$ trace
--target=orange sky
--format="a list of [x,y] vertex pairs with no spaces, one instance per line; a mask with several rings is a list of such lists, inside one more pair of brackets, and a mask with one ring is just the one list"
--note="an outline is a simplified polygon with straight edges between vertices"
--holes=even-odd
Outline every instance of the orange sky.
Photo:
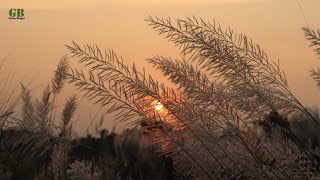
[[15,0],[13,1],[8,1],[2,2],[2,8],[12,8],[12,6],[18,6],[30,9],[44,9],[67,8],[88,8],[105,6],[122,5],[120,6],[135,5],[145,6],[148,5],[182,5],[180,4],[187,5],[208,5],[231,4],[237,4],[257,2],[261,2],[263,0],[106,0],[92,0],[88,1],[86,0],[67,0],[69,1],[61,0],[54,0],[56,1],[48,0],[35,0],[31,1],[21,0]]
[[[7,68],[16,73],[16,78],[27,82],[31,80],[36,93],[40,92],[44,86],[50,79],[53,71],[60,57],[67,53],[64,45],[69,43],[73,40],[80,43],[96,44],[103,48],[112,48],[127,59],[142,65],[145,59],[154,55],[161,55],[179,57],[179,52],[172,44],[148,27],[144,19],[149,16],[159,16],[175,18],[182,18],[194,16],[209,20],[214,19],[218,21],[224,26],[229,26],[238,32],[243,32],[251,37],[264,48],[271,58],[275,59],[279,58],[282,66],[286,73],[292,90],[297,97],[307,106],[320,105],[320,89],[316,87],[315,83],[309,76],[309,68],[320,66],[320,61],[316,57],[304,38],[301,27],[307,26],[295,0],[196,0],[144,0],[130,1],[108,0],[110,1],[96,0],[87,1],[81,0],[71,0],[67,1],[57,0],[32,0],[14,0],[10,1],[0,1],[0,57],[8,56]],[[300,0],[309,23],[314,28],[320,27],[320,0]],[[25,9],[26,20],[8,20],[8,9],[17,7]],[[88,112],[94,113],[87,104],[81,104],[81,107],[87,107],[84,117],[88,117]],[[80,130],[87,126],[79,125]],[[85,124],[88,122],[82,122],[78,124]]]

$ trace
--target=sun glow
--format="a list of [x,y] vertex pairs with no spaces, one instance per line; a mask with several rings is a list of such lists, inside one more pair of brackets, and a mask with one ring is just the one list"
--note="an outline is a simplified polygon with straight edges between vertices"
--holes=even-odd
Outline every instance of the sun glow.
[[161,112],[164,108],[162,104],[160,104],[162,103],[157,100],[154,100],[152,103],[152,105],[154,105],[155,110],[159,112]]

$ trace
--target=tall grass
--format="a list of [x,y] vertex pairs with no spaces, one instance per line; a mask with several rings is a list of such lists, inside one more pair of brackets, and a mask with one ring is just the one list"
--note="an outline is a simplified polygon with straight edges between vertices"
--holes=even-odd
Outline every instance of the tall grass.
[[[306,39],[310,42],[310,46],[313,47],[316,54],[320,59],[320,30],[315,30],[308,28],[303,28],[305,35]],[[316,69],[314,68],[310,70],[310,71],[312,78],[316,81],[318,86],[320,87],[320,69],[318,68]]]
[[[21,84],[21,96],[17,99],[21,100],[21,118],[17,116],[14,119],[17,123],[9,127],[6,127],[1,135],[1,149],[6,151],[4,153],[13,157],[9,162],[16,163],[13,161],[19,161],[24,162],[18,165],[19,169],[26,169],[22,172],[26,173],[26,178],[33,173],[30,169],[38,168],[39,161],[45,161],[44,166],[36,171],[45,172],[42,178],[48,178],[50,175],[57,179],[66,179],[67,161],[68,163],[67,155],[70,149],[72,128],[70,123],[77,105],[75,96],[72,96],[66,103],[62,111],[60,119],[57,118],[55,105],[57,96],[62,90],[69,66],[66,57],[63,57],[59,62],[53,78],[51,82],[44,90],[40,99],[33,99],[30,90],[25,86]],[[5,94],[5,93],[0,95],[2,97],[10,99],[10,94]],[[8,102],[2,101],[3,104],[11,105]],[[28,163],[32,164],[34,166],[27,166]],[[47,156],[52,154],[52,158]],[[10,106],[10,110],[14,107]],[[59,121],[61,121],[60,125],[58,125]]]
[[[148,17],[145,21],[157,32],[179,47],[183,58],[177,59],[158,55],[145,60],[169,80],[162,82],[158,81],[134,64],[129,64],[112,50],[102,50],[96,46],[85,45],[81,46],[75,42],[66,46],[73,58],[79,62],[80,66],[70,67],[66,55],[59,61],[52,80],[44,89],[40,98],[34,99],[30,90],[21,84],[21,118],[13,118],[12,114],[17,103],[10,89],[13,81],[9,78],[2,82],[5,86],[0,86],[0,121],[1,125],[0,140],[0,173],[4,161],[13,173],[4,175],[0,174],[0,178],[59,179],[154,179],[172,178],[177,179],[320,179],[320,141],[318,136],[320,121],[319,111],[305,107],[293,94],[278,61],[271,61],[261,47],[244,34],[235,32],[230,28],[222,28],[216,21],[210,22],[195,17],[173,21],[169,18]],[[72,120],[77,108],[77,98],[73,95],[67,100],[60,114],[56,110],[57,99],[67,81],[73,84],[91,100],[107,109],[106,113],[112,113],[115,120],[125,122],[134,128],[119,135],[102,131],[100,138],[87,137],[76,139],[72,136]],[[320,31],[304,28],[305,35],[317,54],[320,58]],[[311,69],[311,76],[320,84],[320,69]],[[172,82],[175,86],[168,88],[168,81]]]
[[285,74],[280,67],[280,63],[272,61],[262,49],[244,34],[237,34],[230,28],[223,29],[217,22],[207,22],[201,19],[194,18],[172,21],[168,19],[150,17],[146,20],[153,29],[163,35],[180,48],[182,54],[187,56],[187,61],[173,59],[169,57],[155,56],[146,60],[175,84],[177,88],[168,88],[165,83],[161,83],[155,80],[143,70],[139,71],[135,64],[127,65],[124,60],[111,50],[103,51],[97,47],[87,45],[81,46],[74,42],[67,46],[71,53],[83,67],[89,67],[89,71],[85,72],[78,68],[71,69],[68,79],[72,83],[90,99],[104,106],[110,106],[108,113],[115,113],[118,121],[126,121],[137,125],[143,123],[150,134],[159,145],[161,154],[173,157],[176,170],[200,179],[244,179],[304,179],[308,178],[315,179],[319,178],[318,162],[312,149],[305,145],[293,130],[288,121],[294,117],[304,118],[319,130],[319,123],[291,92]]
[[0,90],[0,130],[7,127],[14,125],[16,125],[17,122],[13,118],[9,117],[14,113],[14,109],[17,105],[18,104],[20,99],[16,97],[17,85],[14,80],[14,78],[13,74],[9,72],[5,72],[5,62],[7,59],[5,56],[0,62],[0,79],[1,83]]
[[[148,137],[144,136],[141,132],[118,134],[101,131],[101,138],[85,137],[77,138],[73,136],[72,120],[77,108],[77,99],[75,95],[67,99],[61,113],[56,110],[57,99],[58,95],[62,92],[69,69],[69,64],[65,56],[59,62],[51,82],[45,87],[40,98],[36,99],[33,96],[31,91],[25,86],[21,84],[21,118],[15,116],[15,120],[19,123],[9,126],[5,126],[0,133],[0,179],[50,179],[54,180],[69,179],[88,179],[92,180],[107,179],[148,179],[155,175],[158,177],[153,179],[163,179],[160,177],[175,177],[170,172],[170,166],[160,157],[154,155],[154,147]],[[148,173],[144,171],[148,168]],[[149,146],[146,142],[150,142]]]

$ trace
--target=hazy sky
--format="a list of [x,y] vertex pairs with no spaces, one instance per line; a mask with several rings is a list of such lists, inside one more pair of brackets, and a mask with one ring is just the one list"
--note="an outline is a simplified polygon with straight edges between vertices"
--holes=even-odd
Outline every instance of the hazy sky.
[[67,0],[69,1],[61,0],[54,0],[56,1],[48,0],[35,0],[31,1],[21,0],[16,0],[12,2],[8,1],[2,2],[2,8],[12,8],[13,6],[18,7],[22,7],[31,9],[36,8],[44,9],[45,8],[49,9],[60,8],[90,8],[94,7],[94,8],[103,6],[116,5],[120,5],[124,6],[129,5],[131,6],[132,4],[145,6],[148,5],[182,5],[180,6],[187,5],[208,5],[229,4],[233,4],[258,2],[262,0],[89,0],[91,1],[85,0]]
[[[179,51],[162,36],[157,35],[147,24],[144,19],[149,16],[171,17],[173,19],[194,16],[209,20],[214,19],[219,22],[225,27],[229,26],[238,32],[242,32],[248,35],[266,51],[271,59],[279,59],[282,67],[286,72],[292,91],[307,106],[320,105],[320,89],[316,87],[315,83],[309,76],[308,70],[313,67],[320,66],[320,59],[317,59],[304,37],[301,28],[307,25],[295,0],[187,0],[136,0],[92,0],[88,1],[80,0],[16,0],[8,1],[0,0],[0,57],[8,56],[7,68],[15,72],[16,78],[25,82],[32,80],[32,85],[35,89],[35,94],[39,94],[49,80],[60,57],[67,53],[64,45],[69,44],[73,40],[81,44],[83,43],[96,44],[102,48],[112,48],[131,62],[135,62],[139,65],[143,65],[145,59],[154,55],[159,55],[179,57]],[[320,0],[299,0],[302,6],[310,26],[314,28],[320,28]],[[8,12],[10,8],[24,8],[26,20],[8,20]],[[83,101],[80,107],[87,107],[82,110],[83,117],[90,117],[89,111],[93,117],[95,110]],[[89,122],[80,118],[79,128],[83,130]],[[71,90],[67,90],[65,97],[71,94]]]

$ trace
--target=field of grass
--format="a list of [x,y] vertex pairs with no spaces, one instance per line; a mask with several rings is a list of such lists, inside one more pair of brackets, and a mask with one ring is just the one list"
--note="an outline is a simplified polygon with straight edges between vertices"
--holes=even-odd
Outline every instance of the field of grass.
[[[3,78],[0,88],[0,179],[78,179],[89,180],[112,179],[248,179],[320,179],[320,117],[318,109],[306,107],[296,98],[290,89],[285,75],[278,62],[268,58],[267,54],[247,36],[231,29],[221,27],[218,22],[208,21],[194,17],[173,21],[169,18],[148,17],[146,20],[151,28],[180,48],[182,59],[175,59],[160,55],[148,58],[147,62],[153,65],[154,69],[168,79],[168,81],[158,81],[134,64],[127,64],[126,60],[110,49],[103,50],[96,46],[83,45],[73,42],[65,46],[70,54],[61,58],[51,80],[43,90],[41,97],[37,98],[32,96],[28,86],[21,84],[15,85],[11,77],[0,72]],[[109,121],[118,121],[127,123],[129,128],[119,134],[105,129],[97,131],[98,136],[88,134],[83,137],[77,136],[72,127],[72,121],[77,111],[78,97],[85,97],[94,103],[109,109],[105,112],[115,117]],[[309,28],[303,28],[306,38],[314,49],[316,56],[320,57],[320,30],[313,30]],[[57,99],[67,82],[77,88],[77,92],[65,101],[61,113],[57,108]],[[310,69],[310,75],[320,88],[320,69]],[[15,98],[13,94],[21,86],[20,96]],[[71,62],[77,62],[78,66],[70,66]]]

